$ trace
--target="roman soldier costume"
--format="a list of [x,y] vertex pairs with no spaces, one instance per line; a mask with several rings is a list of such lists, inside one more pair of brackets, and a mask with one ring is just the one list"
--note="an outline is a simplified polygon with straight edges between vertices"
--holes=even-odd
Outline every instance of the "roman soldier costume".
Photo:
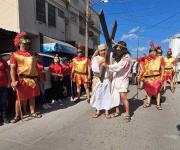
[[170,55],[172,55],[171,49],[168,49],[167,55],[164,59],[165,63],[165,67],[164,78],[164,80],[168,81],[166,80],[173,80],[175,67],[176,63],[176,59]]
[[[150,55],[144,59],[144,71],[143,75],[144,87],[145,90],[148,95],[155,95],[155,96],[159,93],[161,85],[162,75],[161,71],[161,67],[164,67],[164,61],[162,57],[163,56],[152,56]],[[152,51],[156,51],[158,50],[154,48],[154,45],[152,41],[150,44],[151,48],[150,49],[150,54]]]
[[[10,58],[10,65],[15,65],[16,67],[17,78],[18,84],[17,88],[19,93],[19,99],[23,101],[28,99],[39,95],[40,93],[39,87],[38,84],[38,76],[39,76],[37,68],[37,59],[29,52],[25,50],[18,50],[14,52],[13,52]],[[23,32],[17,35],[14,41],[15,46],[18,47],[20,43],[24,43],[25,44],[31,42],[27,39],[25,39],[26,34],[27,33]]]
[[[77,84],[81,84],[79,85],[86,83],[88,83],[88,70],[90,67],[90,61],[87,57],[83,56],[79,56],[75,57],[72,61],[73,61],[72,66],[72,68],[74,72],[73,81]],[[78,48],[77,53],[82,52],[82,51],[83,50],[79,49]]]

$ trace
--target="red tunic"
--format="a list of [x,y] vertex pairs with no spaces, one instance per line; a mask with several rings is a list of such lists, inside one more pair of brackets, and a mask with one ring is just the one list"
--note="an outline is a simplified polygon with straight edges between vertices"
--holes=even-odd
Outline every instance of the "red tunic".
[[54,73],[59,75],[62,74],[63,70],[63,68],[61,64],[52,64],[51,63],[50,68],[51,73]]
[[[38,76],[37,66],[37,62],[35,58],[34,58],[30,52],[23,50],[18,50],[12,54],[10,58],[10,65],[15,65],[16,67],[16,71],[18,76],[18,84],[17,88],[18,92],[17,99],[19,98],[22,101],[27,100],[36,96],[38,96],[40,95],[40,91],[39,87],[38,80],[37,78],[29,78],[26,76]],[[21,77],[19,76],[22,75]]]
[[44,81],[46,80],[45,72],[43,64],[40,62],[39,63],[38,61],[37,66],[39,70],[41,79]]
[[70,76],[71,72],[71,69],[70,64],[61,64],[63,68],[63,76]]
[[6,61],[4,59],[0,58],[0,87],[7,87],[8,85],[8,76],[7,78],[8,74],[7,76],[8,65]]

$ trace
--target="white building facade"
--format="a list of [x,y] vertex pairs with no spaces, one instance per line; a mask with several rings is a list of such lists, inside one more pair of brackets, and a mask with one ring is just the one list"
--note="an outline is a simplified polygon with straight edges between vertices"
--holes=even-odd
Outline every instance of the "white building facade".
[[170,40],[169,47],[171,48],[173,57],[175,57],[176,59],[176,57],[180,58],[180,36],[173,36]]
[[[88,0],[0,0],[0,28],[8,31],[12,31],[17,33],[23,31],[27,32],[32,42],[32,48],[37,51],[41,50],[40,49],[40,44],[48,42],[48,38],[66,42],[73,44],[78,43],[85,45],[85,25],[86,23],[85,18],[86,12],[85,14],[86,7]],[[98,17],[96,13],[92,10],[90,10],[91,17],[90,20],[91,22],[89,30],[89,48],[95,49],[99,43],[100,39],[100,26]]]

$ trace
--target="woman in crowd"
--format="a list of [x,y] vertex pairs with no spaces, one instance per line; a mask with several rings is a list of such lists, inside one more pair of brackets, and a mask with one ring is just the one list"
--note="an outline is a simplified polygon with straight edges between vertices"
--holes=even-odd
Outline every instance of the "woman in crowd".
[[61,64],[63,68],[63,85],[65,88],[64,96],[66,96],[70,97],[71,95],[71,78],[70,80],[71,73],[71,69],[70,64],[67,58],[65,57],[63,57],[62,60],[62,64]]
[[56,55],[54,56],[54,60],[53,64],[50,65],[51,78],[52,84],[52,103],[54,103],[59,100],[62,100],[63,96],[62,95],[62,84],[63,76],[62,72],[63,74],[63,69],[61,65],[60,63],[59,65],[59,59],[58,55]]

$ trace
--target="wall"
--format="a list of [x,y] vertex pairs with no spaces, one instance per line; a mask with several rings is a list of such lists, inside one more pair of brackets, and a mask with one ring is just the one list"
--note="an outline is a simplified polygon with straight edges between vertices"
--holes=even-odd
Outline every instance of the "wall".
[[18,10],[19,8],[18,4],[18,0],[0,0],[0,28],[2,28],[10,31],[19,32],[20,28],[19,30],[19,14]]
[[56,27],[52,27],[48,26],[48,17],[47,19],[48,13],[48,3],[49,3],[55,6],[55,7],[61,7],[61,9],[64,9],[64,7],[59,4],[58,6],[57,5],[54,0],[48,0],[46,4],[46,23],[43,23],[36,20],[36,0],[19,0],[20,2],[20,27],[21,31],[25,31],[31,33],[35,35],[39,35],[39,33],[41,33],[52,38],[54,38],[58,40],[65,40],[65,23],[63,18],[58,17],[58,9],[56,8]]
[[172,49],[172,53],[173,57],[177,57],[175,56],[180,55],[180,37],[175,37],[171,38],[170,42],[170,46],[168,46]]

